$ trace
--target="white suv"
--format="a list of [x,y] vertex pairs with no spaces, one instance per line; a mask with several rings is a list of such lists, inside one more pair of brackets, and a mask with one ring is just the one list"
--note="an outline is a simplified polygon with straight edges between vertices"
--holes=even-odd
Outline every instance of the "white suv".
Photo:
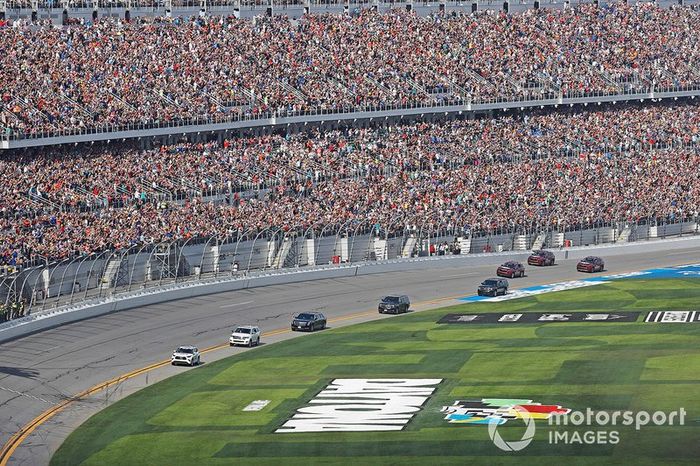
[[171,365],[184,364],[194,366],[201,363],[200,354],[197,347],[193,346],[179,346],[173,353],[171,359]]
[[261,333],[259,328],[255,326],[239,326],[234,329],[229,339],[230,346],[239,345],[245,345],[250,347],[257,346],[260,342]]

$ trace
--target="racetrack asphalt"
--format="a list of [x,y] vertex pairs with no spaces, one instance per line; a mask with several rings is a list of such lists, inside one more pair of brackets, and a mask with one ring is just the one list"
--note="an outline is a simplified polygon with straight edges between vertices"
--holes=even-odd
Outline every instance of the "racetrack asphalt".
[[[259,325],[263,332],[263,343],[269,343],[302,335],[288,331],[291,315],[310,310],[324,312],[331,328],[383,317],[376,312],[376,302],[386,293],[404,293],[410,295],[415,311],[458,303],[455,298],[473,295],[479,282],[495,274],[494,266],[477,266],[466,268],[462,264],[454,267],[441,267],[263,287],[211,295],[128,310],[66,325],[5,343],[0,345],[0,445],[4,445],[22,427],[47,410],[103,382],[151,365],[157,365],[154,369],[140,372],[128,380],[122,381],[67,405],[63,411],[43,423],[20,444],[7,463],[11,465],[44,465],[68,434],[91,415],[115,401],[145,386],[188,369],[159,363],[168,359],[176,345],[195,344],[201,349],[210,348],[201,358],[207,363],[248,349],[230,348],[225,344],[233,326],[245,324]],[[667,251],[615,256],[606,261],[606,274],[629,272],[648,268],[700,262],[700,248],[687,248]],[[527,267],[527,277],[511,280],[511,289],[583,278],[589,276],[575,271],[575,260],[563,260],[553,267]]]

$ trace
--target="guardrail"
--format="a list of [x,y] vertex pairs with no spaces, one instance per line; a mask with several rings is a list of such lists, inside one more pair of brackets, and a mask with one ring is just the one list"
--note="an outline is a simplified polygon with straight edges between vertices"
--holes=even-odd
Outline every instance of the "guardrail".
[[[40,12],[62,11],[66,4],[69,11],[92,10],[96,7],[100,11],[120,12],[126,10],[150,10],[164,14],[168,6],[172,12],[193,10],[198,11],[203,8],[208,11],[221,11],[229,12],[234,9],[255,10],[264,11],[271,6],[275,9],[283,10],[308,7],[312,10],[348,9],[377,7],[382,9],[395,8],[404,8],[409,5],[414,9],[428,8],[436,10],[443,6],[448,10],[471,9],[473,3],[477,3],[479,9],[503,9],[504,0],[336,0],[165,0],[36,0],[36,9]],[[596,0],[539,0],[539,8],[559,8],[594,3]],[[32,11],[32,0],[5,0],[5,8],[10,11]],[[534,8],[535,0],[509,0],[509,11],[529,8]],[[664,7],[681,4],[681,0],[656,0],[657,4]],[[698,0],[682,0],[682,4],[695,4]],[[598,3],[602,5],[616,2],[603,0]]]

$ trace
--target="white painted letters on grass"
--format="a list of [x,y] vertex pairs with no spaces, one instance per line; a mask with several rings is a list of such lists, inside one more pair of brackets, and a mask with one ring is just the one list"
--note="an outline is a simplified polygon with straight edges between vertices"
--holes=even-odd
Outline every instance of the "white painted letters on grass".
[[385,431],[402,430],[433,392],[442,379],[335,379],[306,406],[298,409],[294,416],[275,432],[276,433],[338,431]]
[[270,400],[255,400],[252,402],[244,408],[243,407],[243,411],[260,411],[270,403]]

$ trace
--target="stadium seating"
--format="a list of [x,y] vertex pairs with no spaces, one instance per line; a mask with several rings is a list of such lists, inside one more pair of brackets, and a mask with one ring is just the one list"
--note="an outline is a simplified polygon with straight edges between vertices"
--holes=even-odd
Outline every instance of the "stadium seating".
[[620,94],[648,90],[700,88],[700,13],[694,6],[661,8],[650,3],[628,6],[618,2],[602,9],[590,4],[563,11],[543,9],[509,15],[492,11],[470,14],[420,16],[400,10],[381,13],[365,10],[357,16],[314,14],[295,21],[283,16],[236,19],[232,17],[185,18],[135,18],[131,23],[111,19],[59,29],[47,24],[6,26],[0,32],[2,94],[0,98],[0,127],[7,136],[22,137],[108,128],[141,127],[187,121],[200,122],[215,120],[369,108],[535,99],[557,96]]
[[427,221],[468,227],[473,231],[495,229],[566,227],[603,222],[697,217],[700,192],[700,106],[691,102],[672,105],[609,106],[594,110],[541,111],[488,119],[409,124],[387,128],[357,129],[242,138],[204,144],[182,143],[146,151],[124,144],[19,152],[0,158],[0,174],[4,182],[0,190],[0,265],[23,265],[38,257],[55,259],[153,241],[232,235],[236,232],[276,226],[291,230],[321,229],[326,224],[367,222],[398,230]]

